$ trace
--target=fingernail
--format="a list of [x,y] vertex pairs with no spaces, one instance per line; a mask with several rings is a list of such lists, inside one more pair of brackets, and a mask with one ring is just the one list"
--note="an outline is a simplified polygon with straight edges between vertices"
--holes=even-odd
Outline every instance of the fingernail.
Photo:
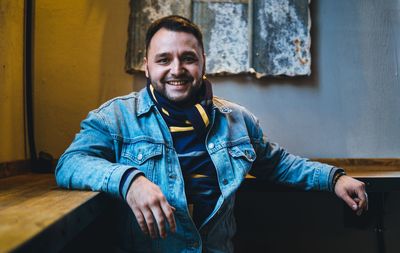
[[352,207],[353,210],[357,210],[357,205],[355,203]]

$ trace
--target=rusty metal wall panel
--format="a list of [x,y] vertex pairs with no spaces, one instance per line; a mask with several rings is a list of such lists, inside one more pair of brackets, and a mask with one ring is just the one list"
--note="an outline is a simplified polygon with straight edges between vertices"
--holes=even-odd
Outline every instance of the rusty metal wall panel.
[[129,31],[126,58],[126,68],[127,72],[132,73],[136,71],[144,71],[143,63],[143,59],[145,52],[145,37],[148,26],[154,21],[164,16],[175,14],[191,19],[191,15],[192,5],[191,0],[183,0],[179,1],[173,0],[131,0],[130,3],[131,11],[129,21]]
[[207,74],[234,74],[247,72],[255,73],[257,77],[268,75],[309,75],[311,71],[310,38],[310,21],[308,5],[310,0],[187,0],[183,1],[169,0],[131,0],[131,13],[129,29],[129,37],[126,64],[127,71],[143,70],[143,64],[145,33],[149,24],[158,18],[172,14],[178,14],[192,19],[202,29],[204,36],[204,43],[206,54],[206,68]]
[[200,26],[204,36],[204,44],[206,55],[206,70],[208,74],[235,73],[247,72],[249,68],[249,42],[248,3],[226,2],[218,2],[212,1],[208,2],[195,0],[193,3],[193,21]]
[[311,73],[310,66],[311,61],[310,48],[311,41],[309,32],[310,22],[308,5],[310,0],[253,0],[253,36],[252,66],[259,76],[268,75],[286,75],[290,76],[299,75],[308,75]]

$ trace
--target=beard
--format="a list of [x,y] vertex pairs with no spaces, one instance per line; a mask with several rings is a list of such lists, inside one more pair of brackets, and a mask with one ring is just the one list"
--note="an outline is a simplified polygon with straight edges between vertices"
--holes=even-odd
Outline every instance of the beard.
[[192,104],[196,102],[198,96],[202,86],[202,78],[195,79],[194,77],[188,74],[183,74],[177,77],[167,77],[160,80],[154,80],[149,73],[149,79],[151,84],[158,93],[170,101],[179,104],[183,105]]

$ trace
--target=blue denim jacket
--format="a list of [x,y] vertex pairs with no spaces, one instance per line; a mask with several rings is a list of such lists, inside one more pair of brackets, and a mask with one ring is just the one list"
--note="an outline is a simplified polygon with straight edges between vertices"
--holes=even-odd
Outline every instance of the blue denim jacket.
[[331,173],[336,170],[331,166],[311,161],[292,155],[276,144],[268,141],[263,134],[257,119],[243,107],[214,96],[211,124],[206,140],[206,146],[217,171],[219,185],[222,193],[213,211],[199,229],[196,228],[189,214],[185,194],[184,182],[177,155],[174,149],[170,133],[160,114],[145,89],[137,92],[110,100],[99,108],[89,113],[88,117],[81,123],[81,130],[71,145],[60,158],[56,171],[56,179],[59,186],[72,189],[87,189],[106,192],[121,198],[120,187],[121,178],[125,172],[133,167],[144,173],[147,178],[159,186],[169,203],[176,208],[175,217],[177,225],[177,233],[168,235],[167,239],[158,239],[152,240],[141,232],[132,214],[127,231],[123,232],[133,252],[233,252],[232,238],[236,229],[233,215],[234,197],[236,191],[248,173],[259,178],[308,190],[331,190]]

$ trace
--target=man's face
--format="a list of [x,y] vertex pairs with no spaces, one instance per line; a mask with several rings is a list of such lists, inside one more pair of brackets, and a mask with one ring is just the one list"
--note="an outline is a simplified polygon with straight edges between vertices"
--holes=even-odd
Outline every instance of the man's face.
[[171,101],[176,102],[186,102],[196,96],[202,84],[202,79],[205,69],[205,57],[202,49],[195,36],[189,33],[172,31],[162,28],[154,34],[149,45],[147,55],[144,60],[146,77],[150,79],[154,89]]

